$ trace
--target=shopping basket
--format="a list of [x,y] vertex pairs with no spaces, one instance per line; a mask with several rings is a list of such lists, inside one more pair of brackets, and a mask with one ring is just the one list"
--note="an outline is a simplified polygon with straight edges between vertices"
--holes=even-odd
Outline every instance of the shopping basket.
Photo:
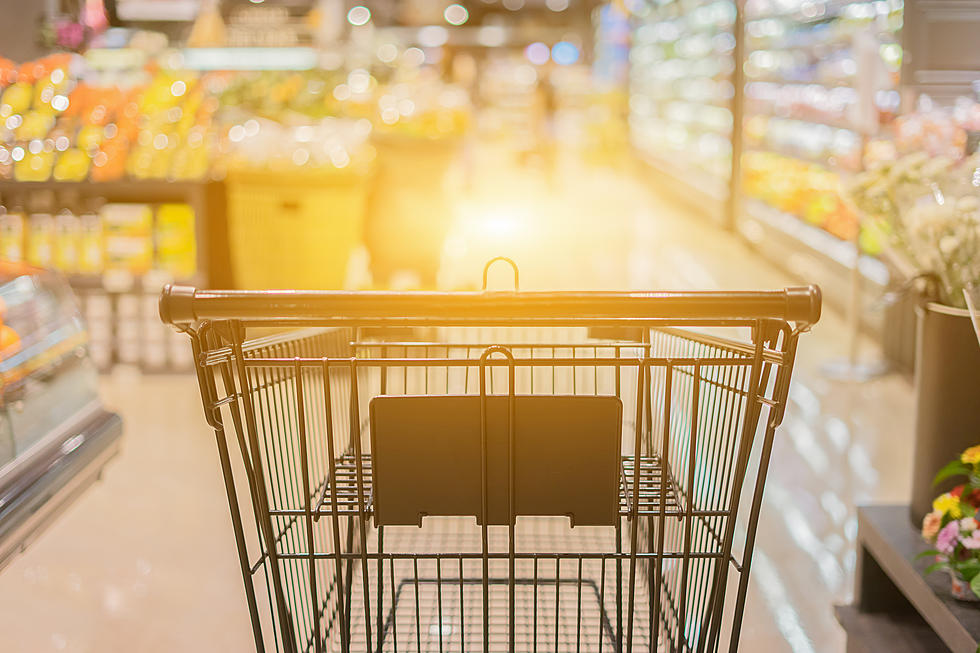
[[754,542],[773,436],[784,412],[798,337],[820,317],[820,294],[816,287],[757,292],[384,292],[208,291],[172,285],[162,293],[161,316],[191,336],[206,417],[216,437],[257,651],[381,651],[709,651],[737,649]]

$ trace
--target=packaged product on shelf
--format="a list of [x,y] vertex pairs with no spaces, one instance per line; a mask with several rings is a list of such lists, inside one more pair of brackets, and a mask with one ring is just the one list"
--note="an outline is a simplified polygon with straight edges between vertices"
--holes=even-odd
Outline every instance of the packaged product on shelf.
[[112,303],[108,294],[101,291],[87,291],[79,295],[89,337],[89,354],[99,370],[107,370],[113,362],[113,346],[114,336]]
[[103,206],[101,211],[104,233],[104,265],[107,272],[122,272],[137,276],[144,274],[151,269],[153,258],[152,227],[152,208],[145,204],[114,203]]
[[22,207],[18,204],[14,204],[5,210],[0,205],[0,258],[15,261],[24,260],[25,225],[26,215]]
[[196,272],[195,216],[192,208],[186,204],[162,204],[157,208],[155,228],[155,268],[168,273],[175,279],[189,280]]
[[25,260],[32,265],[44,268],[51,268],[54,262],[54,219],[52,212],[53,198],[50,193],[38,193],[33,196],[31,208],[27,223],[26,255]]
[[102,219],[96,211],[90,209],[79,216],[78,273],[89,275],[102,273],[104,267],[104,257],[103,224]]
[[141,302],[138,294],[128,292],[116,295],[115,332],[115,344],[120,362],[128,364],[137,364],[141,361],[143,331],[145,326],[140,319],[141,313]]
[[155,293],[143,294],[140,298],[142,305],[140,320],[142,341],[141,356],[141,363],[144,369],[161,370],[167,368],[167,333],[169,329],[161,328],[158,312],[159,294]]
[[81,231],[80,221],[73,211],[72,205],[77,205],[77,201],[72,200],[56,215],[54,222],[54,243],[53,264],[55,268],[62,272],[70,274],[78,272],[79,264],[79,251]]

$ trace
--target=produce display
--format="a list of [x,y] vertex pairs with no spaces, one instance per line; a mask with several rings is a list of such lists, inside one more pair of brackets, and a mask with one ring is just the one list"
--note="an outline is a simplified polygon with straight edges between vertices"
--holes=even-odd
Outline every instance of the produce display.
[[[864,136],[872,136],[894,120],[899,103],[898,76],[903,53],[897,35],[903,23],[903,4],[898,0],[843,3],[796,0],[748,0],[746,7],[745,119],[743,167],[746,193],[771,207],[846,240],[852,239],[859,228],[858,215],[841,201],[841,186],[864,166]],[[865,230],[860,237],[866,251],[873,254],[881,250],[876,238]]]
[[[749,197],[756,199],[777,210],[799,217],[808,224],[818,227],[843,240],[853,240],[859,227],[858,216],[845,200],[841,179],[837,173],[822,166],[776,153],[764,152],[750,152],[743,155],[743,192]],[[870,255],[880,252],[880,245],[874,231],[862,230],[861,235],[862,248]]]
[[[245,141],[257,136],[255,125],[264,126],[262,144],[280,143],[269,151],[269,158],[295,166],[314,167],[322,163],[339,169],[360,158],[372,158],[357,152],[375,127],[379,133],[415,138],[451,138],[460,135],[469,125],[468,95],[460,88],[442,83],[432,70],[420,70],[411,47],[399,57],[370,69],[199,73],[177,70],[152,62],[123,76],[101,75],[81,56],[61,54],[20,65],[0,58],[0,178],[21,181],[110,181],[122,179],[200,180],[240,159]],[[328,145],[324,151],[302,145],[325,136]]]
[[937,108],[933,106],[929,97],[922,97],[919,110],[903,115],[895,121],[893,142],[895,151],[901,153],[924,152],[933,156],[942,156],[954,160],[976,153],[980,147],[980,102],[974,99],[965,97],[958,98],[952,107]]
[[270,119],[279,119],[292,115],[307,118],[318,119],[338,115],[342,112],[341,101],[334,95],[335,88],[346,81],[344,75],[338,71],[313,70],[309,71],[267,71],[237,74],[226,78],[219,97],[222,108],[237,108],[246,113]]
[[0,177],[20,181],[109,181],[126,177],[136,179],[200,179],[207,174],[209,167],[209,133],[217,102],[207,96],[196,74],[150,68],[141,76],[149,81],[126,88],[85,81],[78,73],[83,67],[81,60],[70,55],[55,55],[17,67],[9,62],[0,63],[4,87],[0,96]]

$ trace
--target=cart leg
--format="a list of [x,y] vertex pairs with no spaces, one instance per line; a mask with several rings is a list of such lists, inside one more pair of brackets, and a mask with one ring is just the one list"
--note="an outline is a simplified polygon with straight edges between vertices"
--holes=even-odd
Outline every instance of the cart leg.
[[384,583],[382,557],[383,549],[383,537],[384,525],[378,525],[378,545],[377,568],[377,589],[378,593],[377,616],[377,652],[381,653],[383,645],[384,633],[384,621],[383,617],[384,605]]
[[[646,568],[648,584],[649,641],[650,650],[655,652],[657,642],[654,641],[655,621],[660,616],[654,613],[654,604],[655,578],[653,565],[657,564],[658,566],[662,564],[661,558],[659,557],[652,561],[648,558]],[[647,517],[648,552],[654,552],[654,516]],[[662,497],[661,502],[667,500]],[[664,525],[660,524],[661,529]]]
[[[352,607],[352,587],[353,565],[353,558],[348,558],[347,563],[345,586],[346,590],[345,605],[345,609],[347,641],[347,646],[349,649],[352,639],[351,623]],[[354,531],[353,516],[348,518],[347,538],[345,551],[350,553],[353,549],[353,541]]]
[[[617,614],[616,623],[616,653],[622,653],[623,635],[622,626],[623,622],[622,599],[622,561],[621,556],[617,555],[616,562],[616,610]],[[622,518],[616,520],[615,530],[616,548],[616,553],[622,555]]]

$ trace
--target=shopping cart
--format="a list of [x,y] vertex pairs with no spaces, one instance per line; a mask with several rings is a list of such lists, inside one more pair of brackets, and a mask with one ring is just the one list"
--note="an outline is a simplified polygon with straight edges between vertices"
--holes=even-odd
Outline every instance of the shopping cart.
[[382,651],[712,651],[737,648],[754,541],[774,431],[782,419],[799,335],[820,317],[820,294],[816,287],[760,292],[376,292],[206,291],[172,285],[162,293],[161,316],[191,336],[205,412],[216,437],[257,651]]

